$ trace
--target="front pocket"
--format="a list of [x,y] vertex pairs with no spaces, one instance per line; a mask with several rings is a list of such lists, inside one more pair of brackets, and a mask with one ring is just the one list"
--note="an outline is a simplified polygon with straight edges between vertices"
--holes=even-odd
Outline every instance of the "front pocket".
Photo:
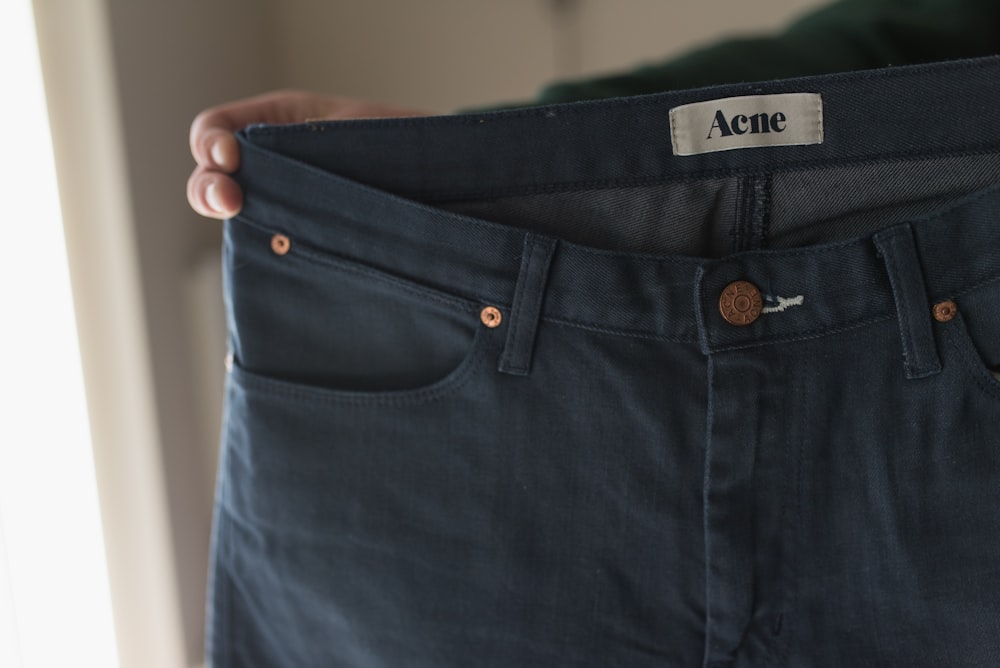
[[229,372],[237,385],[270,395],[280,395],[300,401],[376,406],[411,406],[440,399],[456,391],[475,377],[489,357],[490,345],[490,331],[482,327],[474,336],[473,342],[464,359],[455,367],[439,379],[406,389],[382,390],[349,390],[320,385],[289,381],[280,377],[265,375],[246,368],[240,360],[233,355]]
[[469,370],[488,337],[478,317],[482,304],[323,251],[243,219],[227,222],[224,250],[224,277],[233,370],[257,385],[269,383],[275,391],[295,391],[305,396],[358,400],[363,394],[398,400],[407,395],[438,394]]
[[939,324],[961,359],[971,378],[990,395],[1000,399],[1000,278],[982,284],[955,298],[957,313],[953,320]]
[[960,313],[952,322],[946,323],[946,337],[956,352],[967,376],[982,390],[996,400],[1000,401],[1000,372],[996,367],[992,367],[984,358],[979,347],[970,332],[964,317]]

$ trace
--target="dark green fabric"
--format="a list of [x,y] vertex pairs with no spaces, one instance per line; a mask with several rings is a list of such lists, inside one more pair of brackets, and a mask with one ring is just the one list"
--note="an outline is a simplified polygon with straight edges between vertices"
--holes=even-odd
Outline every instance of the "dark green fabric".
[[497,109],[650,93],[728,83],[765,80],[990,55],[1000,52],[1000,0],[842,0],[805,16],[776,36],[733,39],[695,50],[667,62],[647,64],[627,72],[587,79],[557,82],[545,87],[534,100],[488,108]]

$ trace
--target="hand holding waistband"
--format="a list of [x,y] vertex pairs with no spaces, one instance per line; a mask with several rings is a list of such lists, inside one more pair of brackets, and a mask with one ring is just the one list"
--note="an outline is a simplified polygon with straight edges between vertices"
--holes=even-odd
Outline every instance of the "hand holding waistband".
[[189,139],[191,152],[197,164],[187,182],[187,197],[192,208],[201,215],[212,218],[222,219],[236,215],[242,206],[242,194],[236,182],[227,175],[237,170],[240,162],[239,147],[232,133],[250,124],[262,123],[275,124],[299,123],[311,120],[335,120],[357,118],[398,117],[429,115],[429,112],[398,108],[356,99],[322,95],[303,91],[279,90],[205,109],[197,115],[192,124]]

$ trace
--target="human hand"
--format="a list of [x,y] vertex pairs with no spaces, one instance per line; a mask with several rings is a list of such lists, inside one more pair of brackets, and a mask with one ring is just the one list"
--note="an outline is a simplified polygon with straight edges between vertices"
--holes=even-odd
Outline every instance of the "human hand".
[[242,205],[242,193],[237,183],[228,176],[238,168],[240,160],[239,147],[233,133],[248,125],[258,123],[283,124],[319,120],[362,118],[420,116],[431,114],[427,112],[390,107],[357,99],[336,97],[295,90],[279,90],[213,107],[199,113],[192,123],[189,139],[191,152],[197,164],[187,182],[187,198],[192,208],[203,216],[219,219],[230,217],[238,213]]

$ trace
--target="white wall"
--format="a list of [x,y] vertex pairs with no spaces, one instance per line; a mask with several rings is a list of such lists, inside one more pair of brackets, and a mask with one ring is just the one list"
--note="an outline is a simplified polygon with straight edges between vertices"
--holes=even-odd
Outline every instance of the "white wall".
[[440,112],[466,107],[529,99],[540,86],[554,79],[625,68],[646,60],[659,60],[723,35],[776,29],[804,10],[822,5],[826,0],[491,0],[366,0],[362,2],[319,2],[315,0],[286,0],[273,4],[277,74],[287,85],[372,98]]

